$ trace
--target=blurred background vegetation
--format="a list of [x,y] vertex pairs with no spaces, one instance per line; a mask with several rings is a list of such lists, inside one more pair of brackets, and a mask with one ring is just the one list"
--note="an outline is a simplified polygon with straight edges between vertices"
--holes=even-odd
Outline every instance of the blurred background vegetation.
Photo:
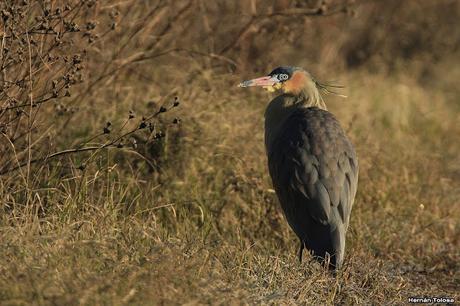
[[[392,1],[242,0],[238,1],[162,0],[9,1],[0,2],[0,303],[5,305],[42,304],[226,304],[230,303],[269,304],[402,304],[411,296],[450,296],[459,299],[460,267],[460,125],[460,2],[455,0]],[[330,111],[336,115],[355,144],[360,160],[360,182],[349,231],[345,268],[335,280],[320,267],[310,260],[299,266],[296,257],[296,241],[279,208],[268,175],[263,144],[263,110],[271,98],[267,93],[236,88],[240,80],[263,75],[280,65],[302,66],[320,80],[342,83],[348,98],[324,97]]]

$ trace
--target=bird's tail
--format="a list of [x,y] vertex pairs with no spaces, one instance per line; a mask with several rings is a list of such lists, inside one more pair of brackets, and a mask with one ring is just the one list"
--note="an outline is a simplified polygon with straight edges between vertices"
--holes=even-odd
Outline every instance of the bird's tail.
[[342,224],[335,225],[326,225],[328,226],[320,225],[312,232],[315,232],[315,237],[306,241],[307,248],[311,250],[314,257],[322,263],[327,264],[330,270],[336,270],[340,268],[343,262],[345,246],[345,231]]

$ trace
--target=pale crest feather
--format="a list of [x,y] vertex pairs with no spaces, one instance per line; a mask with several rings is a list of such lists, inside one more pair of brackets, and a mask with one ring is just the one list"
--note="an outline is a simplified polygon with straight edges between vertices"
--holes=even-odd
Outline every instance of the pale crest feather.
[[307,85],[306,83],[303,92],[304,90],[304,95],[306,99],[306,106],[309,107],[315,106],[322,109],[327,110],[327,108],[322,96],[322,93],[328,94],[332,94],[343,98],[347,98],[347,96],[337,93],[332,89],[340,89],[344,88],[344,86],[333,84],[320,82],[311,76],[311,74],[305,71],[305,72],[308,77]]

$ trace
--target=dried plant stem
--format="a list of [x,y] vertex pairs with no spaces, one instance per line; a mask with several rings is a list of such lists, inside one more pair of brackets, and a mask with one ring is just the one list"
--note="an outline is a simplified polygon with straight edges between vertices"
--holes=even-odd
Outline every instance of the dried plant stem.
[[[97,146],[80,147],[69,149],[64,150],[53,153],[40,158],[33,159],[29,159],[25,162],[18,165],[17,166],[0,171],[0,175],[4,175],[11,172],[19,169],[27,165],[29,172],[30,165],[39,162],[43,162],[60,156],[92,151],[95,153],[88,159],[90,159],[98,152],[103,149],[115,146],[118,142],[142,129],[138,124],[136,127],[122,134],[114,139],[107,142],[101,145]],[[155,118],[160,114],[168,111],[175,107],[174,105],[168,109],[164,110],[162,106],[159,111],[158,111],[140,122],[147,122]],[[96,136],[84,142],[83,141],[83,145],[87,144],[90,140],[95,138]],[[127,124],[125,123],[123,127]],[[97,135],[100,136],[100,134]]]
[[29,71],[29,96],[30,102],[28,120],[27,147],[28,152],[27,161],[27,183],[29,183],[30,175],[30,169],[32,158],[32,130],[33,120],[32,116],[33,110],[33,89],[32,66],[32,58],[31,45],[29,35],[26,31],[27,44],[28,48]]

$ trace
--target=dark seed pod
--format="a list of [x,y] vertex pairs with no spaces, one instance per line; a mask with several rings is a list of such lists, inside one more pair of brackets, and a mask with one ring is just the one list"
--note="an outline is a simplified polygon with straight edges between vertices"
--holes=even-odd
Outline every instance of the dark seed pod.
[[180,102],[179,103],[179,98],[176,96],[173,103],[173,107],[175,107],[179,106]]
[[108,134],[112,131],[110,131],[110,126],[112,125],[110,121],[109,120],[106,124],[107,125],[103,128],[103,132],[104,134]]
[[136,149],[137,147],[137,143],[136,139],[132,138],[131,139],[131,143],[133,148]]
[[165,136],[163,132],[161,131],[159,131],[159,132],[155,134],[154,138],[156,139],[160,139],[164,137]]

